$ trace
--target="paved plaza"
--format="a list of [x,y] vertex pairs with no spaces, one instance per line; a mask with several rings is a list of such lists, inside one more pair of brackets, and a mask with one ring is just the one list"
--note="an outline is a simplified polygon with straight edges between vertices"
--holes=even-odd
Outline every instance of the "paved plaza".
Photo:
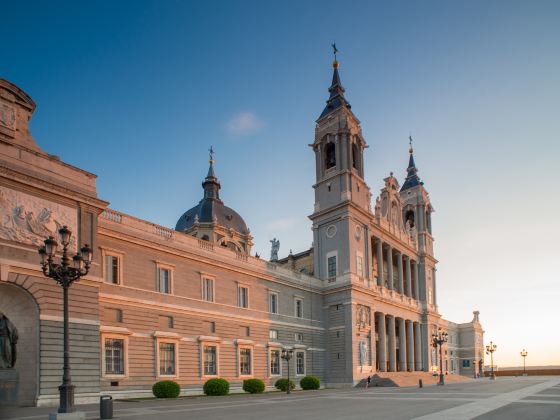
[[[163,420],[182,419],[229,419],[233,420],[262,419],[270,420],[296,418],[309,420],[320,419],[347,419],[351,420],[374,419],[527,419],[535,420],[546,419],[560,419],[560,377],[520,377],[516,378],[499,378],[495,381],[484,379],[463,383],[449,384],[444,387],[430,386],[422,388],[384,388],[329,390],[310,392],[296,392],[290,396],[280,393],[272,393],[261,395],[235,395],[214,398],[198,397],[168,400],[115,401],[114,419],[153,419]],[[46,419],[50,408],[18,408],[0,413],[3,419],[24,420]],[[88,419],[99,419],[98,407],[94,405],[79,406],[80,411],[86,411]]]

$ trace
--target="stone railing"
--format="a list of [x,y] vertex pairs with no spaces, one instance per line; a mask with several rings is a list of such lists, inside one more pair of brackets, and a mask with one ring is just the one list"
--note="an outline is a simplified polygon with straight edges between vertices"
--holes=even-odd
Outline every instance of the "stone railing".
[[105,209],[101,214],[101,218],[102,217],[108,220],[118,223],[122,223],[122,215],[119,213],[109,209]]
[[160,236],[162,236],[168,239],[170,239],[173,237],[174,231],[168,228],[163,227],[161,226],[155,225],[154,228],[156,234]]
[[208,251],[214,251],[214,245],[211,243],[207,241],[200,239],[198,239],[198,243],[199,247]]

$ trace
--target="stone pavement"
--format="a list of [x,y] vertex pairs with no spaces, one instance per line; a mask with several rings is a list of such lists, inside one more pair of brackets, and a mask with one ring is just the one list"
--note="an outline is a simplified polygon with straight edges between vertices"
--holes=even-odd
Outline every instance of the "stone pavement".
[[[278,392],[261,395],[235,395],[224,397],[198,397],[169,400],[115,401],[115,419],[151,419],[164,420],[187,419],[207,420],[212,419],[254,420],[259,419],[276,420],[294,418],[309,420],[342,419],[354,420],[373,419],[492,419],[529,419],[533,420],[560,419],[560,377],[535,377],[499,378],[495,381],[484,378],[469,382],[419,388],[385,388],[324,390],[320,391],[296,392],[290,396]],[[16,420],[38,420],[47,418],[48,408],[18,408],[0,412],[0,418]],[[97,405],[80,406],[80,411],[86,411],[88,420],[100,418]]]

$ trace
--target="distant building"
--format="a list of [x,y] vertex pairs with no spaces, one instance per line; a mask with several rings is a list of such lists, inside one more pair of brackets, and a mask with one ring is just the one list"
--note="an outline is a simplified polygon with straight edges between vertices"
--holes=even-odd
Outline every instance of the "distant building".
[[108,208],[108,203],[97,197],[96,176],[66,163],[38,148],[27,127],[36,105],[28,95],[7,80],[0,80],[0,309],[19,330],[19,400],[22,405],[56,405],[62,369],[62,293],[59,287],[41,274],[37,249],[44,239],[65,224],[74,232],[74,244],[91,243],[95,253],[92,272],[70,289],[72,375],[77,402],[96,401],[101,391],[120,396],[150,395],[153,382],[170,378],[180,383],[184,392],[199,392],[207,378],[224,377],[236,387],[246,378],[262,378],[270,386],[287,372],[286,362],[279,358],[282,347],[294,348],[291,370],[296,379],[316,374],[326,386],[351,386],[377,371],[429,371],[438,364],[438,356],[430,343],[430,336],[440,328],[449,333],[449,342],[444,347],[444,371],[471,376],[483,366],[483,331],[476,311],[472,322],[459,325],[442,319],[437,309],[436,270],[431,229],[433,208],[427,190],[418,175],[411,147],[406,178],[402,186],[392,174],[385,179],[380,195],[374,200],[364,177],[363,151],[366,146],[359,123],[343,93],[336,60],[327,104],[316,123],[313,150],[316,162],[315,204],[312,216],[313,248],[274,262],[251,256],[252,237],[243,217],[224,204],[219,195],[221,186],[211,158],[201,201],[181,216],[173,230]]

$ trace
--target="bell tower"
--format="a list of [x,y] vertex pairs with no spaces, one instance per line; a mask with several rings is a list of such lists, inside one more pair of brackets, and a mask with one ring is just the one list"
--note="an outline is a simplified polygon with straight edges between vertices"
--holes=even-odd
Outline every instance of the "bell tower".
[[429,305],[433,305],[431,309],[436,310],[437,303],[436,294],[436,265],[437,261],[434,256],[433,247],[432,225],[431,216],[434,211],[427,191],[419,177],[414,158],[414,151],[412,147],[412,138],[409,137],[410,141],[409,156],[409,161],[407,169],[407,176],[403,185],[400,191],[401,199],[404,204],[403,208],[404,218],[408,230],[414,232],[418,246],[419,262],[419,292],[420,300]]
[[314,241],[314,271],[316,276],[332,282],[342,277],[348,279],[353,275],[367,279],[371,270],[367,255],[368,220],[371,216],[371,196],[369,188],[364,179],[364,165],[363,152],[367,146],[362,134],[360,122],[351,110],[351,106],[344,96],[345,90],[341,84],[336,49],[333,64],[333,76],[326,105],[316,122],[314,143],[310,145],[315,153],[316,167],[316,182],[313,186],[315,193],[314,213],[309,217],[313,221]]

